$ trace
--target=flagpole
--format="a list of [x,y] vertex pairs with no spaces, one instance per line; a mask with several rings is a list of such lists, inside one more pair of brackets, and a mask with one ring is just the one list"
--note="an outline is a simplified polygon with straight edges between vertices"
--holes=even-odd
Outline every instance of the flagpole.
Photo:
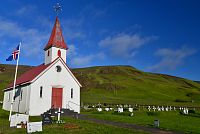
[[14,82],[13,87],[13,91],[11,103],[10,109],[9,120],[10,122],[11,118],[13,107],[14,100],[15,92],[16,81],[18,68],[19,56],[20,54],[21,42],[19,44],[19,53],[17,58],[17,62],[15,72]]

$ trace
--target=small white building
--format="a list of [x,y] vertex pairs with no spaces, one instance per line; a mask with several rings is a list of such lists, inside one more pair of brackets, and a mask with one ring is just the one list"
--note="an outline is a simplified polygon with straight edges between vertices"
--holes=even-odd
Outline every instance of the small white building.
[[[38,66],[33,68],[17,78],[16,85],[16,91],[14,99],[13,110],[16,112],[29,114],[31,116],[36,116],[41,114],[52,108],[64,108],[72,110],[76,112],[80,113],[80,89],[81,85],[70,70],[66,63],[66,52],[68,48],[64,40],[58,17],[57,17],[49,40],[47,44],[44,49],[45,58],[45,62]],[[10,84],[4,91],[3,109],[10,111],[12,92],[13,94],[13,84]]]

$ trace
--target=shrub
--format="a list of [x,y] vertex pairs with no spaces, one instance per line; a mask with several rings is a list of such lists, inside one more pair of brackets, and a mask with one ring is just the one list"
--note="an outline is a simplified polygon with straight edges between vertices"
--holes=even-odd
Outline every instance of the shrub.
[[138,111],[140,109],[136,108],[133,108],[134,111]]
[[127,111],[128,112],[124,112],[120,113],[117,111],[115,111],[111,114],[116,115],[129,116],[130,116],[131,113]]
[[158,114],[158,112],[147,112],[147,115],[150,116],[157,116]]
[[183,115],[184,115],[183,111],[179,111],[180,114]]
[[195,110],[188,110],[188,113],[192,113],[195,114]]
[[93,111],[92,114],[104,114],[103,110],[102,112],[97,111]]
[[125,111],[129,111],[128,108],[124,108],[123,110]]

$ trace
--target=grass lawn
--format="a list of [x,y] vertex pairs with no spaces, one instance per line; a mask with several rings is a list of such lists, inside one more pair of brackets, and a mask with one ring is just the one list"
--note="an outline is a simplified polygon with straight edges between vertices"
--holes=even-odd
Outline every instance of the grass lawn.
[[[43,132],[41,132],[39,133],[46,134],[60,134],[64,133],[75,134],[107,134],[125,134],[123,133],[130,134],[142,134],[146,132],[138,131],[135,130],[135,131],[128,129],[116,127],[105,125],[97,124],[92,122],[86,121],[70,118],[64,117],[66,118],[62,118],[66,123],[66,124],[57,125],[59,124],[48,125],[45,125],[43,128]],[[10,128],[8,118],[9,112],[0,109],[0,134],[21,134],[26,133],[26,129],[22,129]],[[30,121],[41,121],[41,118],[39,117],[30,117]],[[70,126],[75,126],[75,128],[69,127]]]
[[179,112],[179,111],[159,112],[151,112],[150,111],[149,116],[147,111],[134,111],[134,116],[131,117],[127,115],[117,115],[112,113],[114,112],[84,112],[84,114],[88,114],[90,117],[94,117],[99,119],[116,121],[119,122],[132,123],[141,125],[146,126],[153,127],[154,121],[156,119],[158,119],[160,122],[160,128],[165,130],[169,130],[187,133],[200,133],[200,113],[197,113],[198,117],[181,115]]

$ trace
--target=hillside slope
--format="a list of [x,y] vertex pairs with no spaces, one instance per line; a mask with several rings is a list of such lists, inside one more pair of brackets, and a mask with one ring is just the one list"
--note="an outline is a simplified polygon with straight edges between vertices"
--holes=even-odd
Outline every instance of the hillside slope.
[[[200,84],[189,80],[172,76],[160,74],[156,74],[143,72],[136,69],[130,66],[103,66],[99,67],[94,67],[75,69],[72,70],[75,75],[83,86],[81,90],[81,101],[85,103],[99,103],[97,102],[106,103],[113,103],[144,104],[175,105],[200,106]],[[0,89],[6,88],[4,87],[13,80],[14,74],[15,66],[9,65],[0,65]],[[26,66],[19,66],[19,75],[31,68],[32,67]],[[3,91],[0,95],[0,101],[3,97]]]
[[143,72],[136,69],[130,66],[104,66],[100,67],[94,67],[78,69],[74,69],[73,71],[83,86],[81,96],[84,102],[92,103],[92,102],[96,103],[100,102],[113,103],[118,103],[139,104],[150,104],[155,105],[153,104],[168,105],[183,105],[196,106],[200,106],[200,84],[189,80],[172,76],[160,74],[156,74]]
[[[9,83],[11,83],[14,79],[15,66],[13,65],[6,65],[0,64],[0,91],[4,89]],[[33,67],[30,66],[26,66],[20,65],[18,71],[18,76],[22,74]],[[0,92],[0,100],[3,100],[3,92]]]

